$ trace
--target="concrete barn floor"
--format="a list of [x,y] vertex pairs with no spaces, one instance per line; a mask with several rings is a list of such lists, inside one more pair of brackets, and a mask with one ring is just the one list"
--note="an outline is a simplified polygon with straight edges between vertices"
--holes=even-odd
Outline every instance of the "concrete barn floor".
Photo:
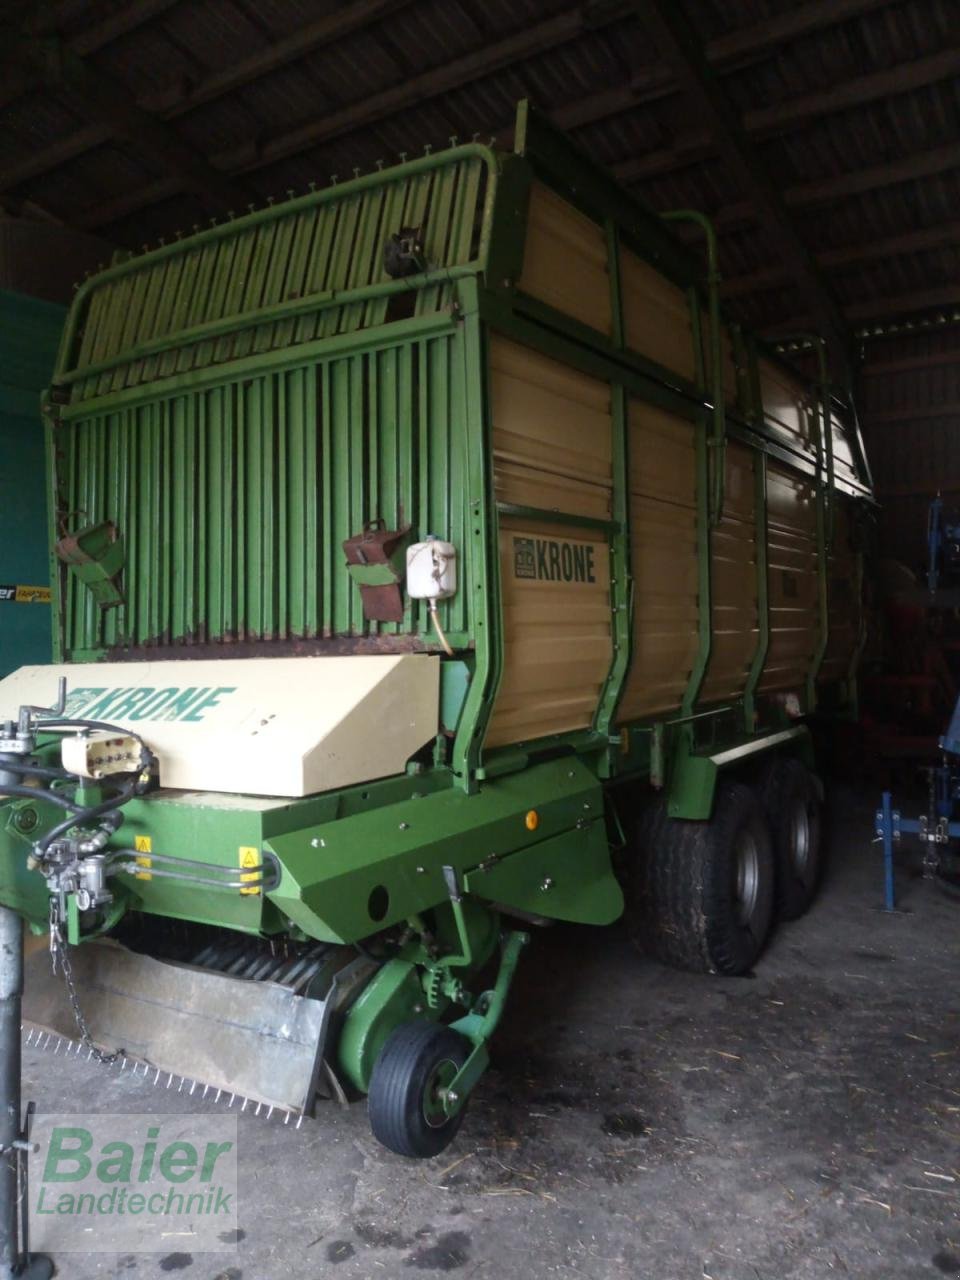
[[[382,1150],[369,1135],[363,1102],[344,1111],[329,1103],[299,1130],[246,1113],[239,1117],[241,1242],[223,1253],[71,1254],[56,1259],[63,1277],[121,1277],[132,1280],[179,1275],[185,1280],[249,1280],[393,1277],[447,1273],[466,1278],[510,1276],[639,1280],[908,1280],[960,1274],[960,999],[957,988],[960,909],[921,880],[902,881],[902,916],[881,914],[881,859],[872,839],[873,794],[840,790],[833,795],[830,870],[821,897],[806,919],[780,929],[751,979],[712,978],[671,972],[636,954],[621,931],[563,927],[539,934],[525,958],[495,1056],[454,1146],[433,1162],[409,1163]],[[117,1071],[28,1049],[24,1088],[41,1110],[164,1111],[191,1104]]]

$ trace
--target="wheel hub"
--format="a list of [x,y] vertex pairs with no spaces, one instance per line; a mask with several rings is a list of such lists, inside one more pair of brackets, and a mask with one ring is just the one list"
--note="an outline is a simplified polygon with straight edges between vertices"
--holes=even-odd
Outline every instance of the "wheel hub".
[[751,832],[745,829],[739,835],[734,848],[735,862],[735,906],[738,925],[748,926],[755,915],[758,900],[760,876],[760,858],[756,842]]
[[423,1114],[428,1125],[433,1128],[440,1128],[449,1121],[450,1117],[444,1105],[446,1094],[459,1069],[457,1064],[448,1058],[437,1064],[430,1076],[423,1094]]
[[810,861],[811,844],[810,833],[810,818],[806,804],[802,804],[795,807],[790,825],[788,854],[791,867],[798,878],[805,881]]

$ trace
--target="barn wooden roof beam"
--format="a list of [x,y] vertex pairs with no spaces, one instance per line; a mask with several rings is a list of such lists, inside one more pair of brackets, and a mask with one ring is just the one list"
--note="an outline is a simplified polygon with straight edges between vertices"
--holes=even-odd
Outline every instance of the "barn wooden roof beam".
[[724,89],[711,70],[702,49],[672,0],[638,0],[638,11],[647,29],[652,33],[661,53],[673,64],[677,78],[700,114],[711,122],[716,147],[762,219],[763,225],[774,241],[843,373],[850,367],[850,335],[846,320],[814,257],[802,239],[785,204],[751,141],[744,131],[739,118]]
[[[960,245],[960,221],[946,223],[876,240],[864,240],[856,244],[818,253],[816,259],[820,266],[827,269],[841,268],[863,262],[878,261],[900,254],[919,252]],[[722,294],[728,298],[738,298],[783,285],[790,277],[782,266],[778,265],[724,281]]]
[[[411,0],[358,0],[228,69],[211,76],[185,91],[181,85],[163,98],[142,101],[141,105],[170,120],[302,57],[314,49],[403,7]],[[765,56],[780,43],[886,6],[894,0],[808,0],[790,12],[763,20],[710,42],[706,56],[721,69],[735,70]],[[552,114],[556,124],[565,129],[575,128],[676,92],[677,84],[669,67],[642,68],[628,85],[592,96]],[[555,46],[561,40],[580,34],[585,24],[598,25],[622,18],[633,5],[616,3],[595,9],[582,5],[537,26],[532,41],[501,41],[478,53],[494,55],[475,60],[481,76],[489,63],[494,69]],[[108,131],[88,128],[10,169],[0,179],[0,190],[9,189],[38,176],[108,140]],[[379,118],[375,104],[371,116],[350,108],[358,128]],[[174,189],[148,187],[147,192],[159,200],[176,193]],[[124,216],[108,206],[100,224]],[[140,0],[140,4],[168,7],[174,0]],[[505,63],[496,55],[499,46],[506,46],[509,61]],[[326,137],[322,128],[308,136],[305,145],[313,145],[313,136]],[[98,212],[92,210],[85,224],[98,225]],[[296,147],[299,132],[294,130],[289,141]]]
[[146,148],[153,159],[174,176],[180,186],[196,193],[210,211],[220,211],[247,199],[243,187],[215,166],[164,124],[143,110],[126,90],[93,68],[68,45],[56,37],[31,36],[8,28],[3,34],[4,62],[11,62],[16,66],[28,65],[39,81],[71,102],[76,110],[96,124],[104,126],[115,136],[127,138],[139,148]]

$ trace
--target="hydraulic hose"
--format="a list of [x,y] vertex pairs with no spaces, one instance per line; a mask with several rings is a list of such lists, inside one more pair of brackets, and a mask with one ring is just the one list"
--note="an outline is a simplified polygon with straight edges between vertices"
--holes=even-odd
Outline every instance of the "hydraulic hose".
[[49,789],[37,788],[20,785],[0,783],[0,797],[7,797],[31,799],[42,799],[69,811],[75,808],[74,802]]
[[[78,810],[69,817],[46,832],[36,843],[36,850],[39,855],[45,854],[51,843],[61,835],[75,826],[82,825],[113,810],[120,808],[136,795],[138,781],[136,777],[117,793],[113,796],[97,805]],[[23,790],[30,791],[29,787]]]
[[[78,781],[77,775],[70,773],[64,769],[53,768],[36,765],[29,765],[25,763],[12,763],[5,760],[2,767],[3,772],[54,780],[65,780]],[[0,784],[0,793],[4,790]]]
[[[39,723],[39,732],[65,733],[78,729],[98,730],[125,736],[133,736],[140,745],[140,759],[129,782],[105,800],[93,806],[78,807],[76,801],[63,796],[49,788],[36,788],[18,784],[0,784],[0,796],[7,797],[45,800],[67,811],[69,816],[46,832],[36,843],[36,852],[41,856],[45,854],[51,843],[75,826],[80,826],[120,808],[136,795],[141,774],[154,763],[155,757],[140,737],[119,726],[95,720],[79,719],[64,720],[53,719]],[[7,772],[22,777],[36,777],[55,780],[81,780],[67,771],[18,761],[3,765]]]

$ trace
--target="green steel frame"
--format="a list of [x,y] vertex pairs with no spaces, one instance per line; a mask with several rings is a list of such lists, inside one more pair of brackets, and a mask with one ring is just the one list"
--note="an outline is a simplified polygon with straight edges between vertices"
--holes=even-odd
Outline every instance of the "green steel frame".
[[[160,395],[168,404],[256,378],[290,376],[321,361],[323,429],[358,412],[361,376],[382,377],[380,366],[366,376],[351,362],[348,383],[336,373],[337,362],[373,359],[397,370],[395,424],[400,452],[437,447],[423,432],[435,404],[448,404],[460,423],[460,445],[442,444],[462,472],[464,503],[458,516],[443,496],[431,503],[429,468],[422,469],[419,494],[408,476],[400,507],[438,513],[425,519],[463,534],[467,604],[444,618],[451,640],[468,654],[469,684],[453,743],[435,755],[467,793],[561,745],[585,754],[601,777],[614,778],[652,770],[655,783],[667,785],[687,758],[746,733],[780,732],[781,724],[756,697],[769,643],[766,550],[766,461],[777,458],[810,478],[816,491],[820,629],[806,688],[805,711],[816,706],[817,678],[828,643],[827,566],[835,491],[865,499],[869,482],[838,478],[833,463],[830,386],[821,342],[815,458],[798,453],[793,441],[764,418],[757,370],[761,347],[722,320],[715,232],[708,220],[691,210],[665,216],[692,221],[705,232],[707,271],[652,216],[525,105],[520,104],[514,154],[500,154],[472,143],[269,208],[115,266],[84,284],[69,316],[53,386],[45,403],[54,471],[103,468],[105,432],[126,413],[145,414]],[[494,503],[486,334],[492,328],[609,382],[613,407],[613,510],[607,523],[551,512],[552,521],[605,529],[610,545],[613,657],[591,730],[485,753],[482,742],[504,664],[498,545],[499,518],[518,511]],[[325,207],[360,208],[354,253],[371,258],[380,223],[361,212],[382,188],[405,191],[405,209],[426,210],[423,182],[436,182],[444,219],[453,208],[456,174],[473,163],[486,185],[468,256],[402,280],[357,281],[344,266],[331,287],[185,324],[196,311],[182,287],[167,315],[155,315],[156,336],[131,341],[129,321],[110,319],[110,292],[153,281],[188,252],[202,265],[217,289],[224,242],[246,245],[262,271],[273,261],[258,239],[268,232],[275,236]],[[627,397],[636,395],[694,422],[697,450],[699,645],[678,716],[616,730],[616,710],[629,666],[634,623],[629,531]],[[711,530],[723,516],[726,439],[748,443],[756,457],[758,645],[739,707],[704,707],[699,696],[711,657]],[[609,253],[613,330],[609,339],[516,288],[523,260],[529,189],[534,178],[547,182],[605,228]],[[620,245],[625,243],[687,291],[693,324],[696,380],[690,384],[626,347],[620,293]],[[67,645],[65,615],[77,616],[78,588],[55,561],[56,610],[62,621],[56,657],[97,658],[111,645],[156,643],[163,633],[160,603],[149,597],[152,570],[161,570],[152,547],[131,546],[142,618],[132,638],[98,619],[100,644]],[[329,515],[339,489],[349,487],[351,518],[378,506],[377,465],[371,452],[368,494],[354,466],[349,480],[331,470],[324,480],[320,545],[334,548],[345,527],[334,528]],[[292,610],[291,634],[357,635],[358,614],[335,597],[333,563],[328,558],[313,622]],[[283,626],[282,612],[257,596],[257,558],[253,551],[233,569],[223,561],[229,591],[231,572],[248,577],[247,616],[232,621],[256,637]],[[371,628],[375,642],[431,647],[425,612],[416,610],[400,627]],[[738,367],[737,405],[726,407],[722,371],[723,327],[732,333]],[[418,298],[413,317],[390,320],[386,302],[399,295]],[[269,439],[255,427],[249,460],[270,469]],[[305,317],[322,326],[325,313],[340,318],[323,336],[297,341]],[[74,487],[56,490],[52,506],[60,512],[88,496]],[[348,442],[323,436],[321,453],[354,457]],[[312,529],[310,512],[290,501],[289,526]],[[97,299],[103,298],[95,343],[82,327]],[[216,546],[186,542],[175,555],[220,555]],[[270,513],[254,493],[247,524],[257,528]],[[213,639],[229,622],[227,609],[203,619]],[[77,453],[76,430],[92,420],[97,424],[86,448]],[[172,599],[174,616],[189,615],[191,601]],[[193,351],[193,369],[167,351]],[[261,334],[260,351],[235,335]],[[373,382],[362,403],[380,404]],[[309,419],[312,402],[289,406]],[[419,395],[415,418],[403,403]],[[310,567],[303,562],[291,575],[291,584]],[[218,341],[231,358],[215,360]],[[267,403],[253,400],[254,420]],[[440,342],[446,355],[429,363]],[[249,536],[227,527],[223,537]],[[460,228],[468,202],[460,198]],[[263,561],[275,550],[258,548]]]
[[[858,475],[837,474],[831,432],[836,403],[820,343],[815,450],[808,454],[763,414],[758,361],[777,358],[721,315],[715,230],[701,215],[681,210],[668,220],[693,220],[706,235],[707,268],[673,240],[664,225],[522,103],[512,155],[471,143],[266,209],[112,267],[84,284],[70,313],[52,386],[44,398],[50,478],[50,542],[77,520],[120,520],[126,558],[125,610],[101,613],[52,554],[57,661],[189,654],[192,646],[230,642],[230,653],[325,652],[330,644],[365,651],[436,651],[425,605],[414,602],[400,624],[365,623],[354,584],[338,563],[340,543],[372,517],[450,536],[461,550],[461,590],[441,606],[444,628],[459,654],[442,665],[442,734],[400,777],[276,805],[241,797],[227,809],[193,795],[158,792],[130,802],[115,848],[139,838],[187,863],[198,848],[207,862],[232,871],[250,846],[276,859],[280,881],[260,893],[218,890],[203,894],[144,870],[116,877],[117,900],[100,933],[126,910],[229,927],[240,932],[351,944],[395,926],[406,939],[346,1012],[337,1053],[343,1076],[362,1090],[388,1034],[402,1021],[464,1011],[452,1024],[472,1046],[465,1065],[444,1085],[443,1109],[454,1115],[480,1074],[526,935],[514,930],[501,937],[499,973],[491,989],[472,997],[467,984],[497,950],[501,906],[525,916],[604,924],[618,918],[624,901],[612,868],[606,819],[610,784],[650,784],[665,791],[673,817],[709,818],[718,776],[778,750],[812,761],[808,730],[758,693],[771,641],[767,549],[767,465],[785,462],[815,487],[820,629],[803,710],[814,711],[828,639],[828,561],[837,493],[869,501],[869,476],[861,450]],[[488,751],[483,742],[505,665],[498,527],[510,515],[597,530],[610,544],[612,656],[592,723],[588,729]],[[628,405],[633,396],[688,420],[696,433],[698,648],[677,713],[623,725],[616,720],[637,627],[631,566]],[[612,408],[612,503],[609,520],[497,503],[494,487],[489,342],[496,331],[608,383]],[[719,706],[701,699],[713,642],[711,599],[712,531],[724,516],[727,440],[754,451],[758,635],[742,698]],[[530,185],[543,180],[603,228],[608,252],[612,332],[605,336],[520,290]],[[652,263],[688,295],[695,349],[695,379],[690,383],[627,347],[619,270],[624,247]],[[23,798],[0,804],[0,897],[41,930],[47,921],[47,886],[26,862],[34,839],[60,815],[48,801]],[[388,279],[378,258],[385,230],[422,225],[432,266],[403,280]],[[725,403],[723,331],[731,334],[738,372],[735,404]],[[843,683],[848,706],[856,698],[855,657]],[[67,906],[73,941],[89,927]]]
[[[248,486],[265,471],[270,489],[253,493],[244,528],[223,506],[221,534],[244,553],[223,572],[254,582],[243,621],[256,639],[286,625],[302,640],[307,622],[295,586],[323,567],[311,635],[375,640],[380,648],[433,648],[424,609],[415,607],[400,626],[364,627],[332,569],[340,535],[364,513],[398,502],[422,523],[455,528],[463,548],[463,601],[448,605],[444,622],[458,648],[454,736],[436,741],[432,768],[417,764],[411,778],[364,788],[364,805],[352,791],[287,806],[289,828],[276,833],[267,818],[246,839],[274,850],[284,866],[284,882],[258,914],[246,900],[233,912],[232,927],[350,940],[370,927],[362,885],[392,869],[390,918],[402,919],[444,898],[435,872],[443,858],[477,887],[476,864],[493,851],[506,869],[485,873],[503,900],[564,918],[600,918],[615,906],[609,884],[580,912],[560,894],[546,902],[513,853],[536,872],[535,845],[561,861],[585,839],[583,823],[491,837],[482,812],[508,802],[513,816],[549,804],[585,770],[591,786],[632,777],[667,789],[671,813],[691,819],[708,816],[718,773],[769,749],[807,750],[805,732],[757,694],[770,641],[766,543],[768,459],[786,463],[813,482],[817,499],[820,629],[803,709],[814,710],[819,668],[827,647],[827,558],[835,492],[867,499],[868,478],[839,477],[832,463],[832,393],[821,346],[814,457],[764,418],[757,361],[776,356],[724,320],[719,306],[716,234],[704,216],[681,210],[670,219],[695,220],[707,240],[708,273],[647,211],[522,103],[513,155],[468,144],[264,210],[118,265],[85,283],[69,316],[53,386],[45,398],[52,482],[51,542],[67,509],[87,498],[90,516],[110,518],[107,466],[181,466],[177,481],[196,499],[174,444],[211,437],[211,406],[246,386],[244,454],[231,472],[230,443],[241,440],[241,420],[219,438],[205,465],[224,468],[224,483]],[[612,658],[591,728],[499,750],[484,750],[484,735],[503,671],[503,620],[499,576],[499,519],[510,514],[603,530],[611,551]],[[635,623],[630,557],[627,401],[642,398],[694,424],[698,481],[699,646],[676,716],[619,726],[616,713],[630,664]],[[488,342],[493,329],[608,382],[612,395],[614,504],[608,521],[499,505],[494,497]],[[724,448],[729,438],[754,449],[758,638],[743,697],[734,705],[705,705],[700,696],[712,649],[712,529],[724,515]],[[543,180],[604,227],[611,267],[612,333],[607,338],[519,290],[531,182]],[[690,304],[697,376],[691,384],[627,348],[620,291],[620,247],[629,247],[685,289]],[[251,542],[250,527],[275,526],[273,471],[313,448],[306,471],[328,458],[319,510],[288,496],[284,520],[317,540],[327,559],[314,564],[292,547],[287,580],[273,601],[257,593],[257,568],[279,552],[266,535]],[[229,293],[229,261],[278,277],[273,252],[281,237],[301,277],[320,237],[329,240],[329,287],[291,296],[245,306]],[[163,580],[163,563],[130,531],[131,586],[145,619],[128,652],[152,653],[166,616],[190,617],[203,582],[150,599],[151,573]],[[406,280],[372,279],[387,215],[442,228],[445,260]],[[91,659],[123,646],[123,632],[78,606],[78,587],[52,558],[60,631],[56,658]],[[338,836],[385,852],[337,873],[338,891],[316,878],[305,835],[320,820],[337,824]],[[140,802],[132,818],[165,824],[182,848],[220,819]],[[202,320],[177,263],[192,256],[221,312]],[[140,883],[129,890],[139,906],[174,915],[186,910],[164,888]],[[117,307],[142,286],[155,308],[143,338]],[[288,407],[293,420],[320,419],[319,445],[306,430],[283,439],[284,452],[275,463],[276,422]],[[160,405],[204,404],[208,419],[186,415],[166,437],[155,426]],[[737,365],[736,404],[724,403],[722,329],[731,334]],[[187,559],[215,552],[189,524],[174,552]],[[109,433],[123,427],[150,442],[110,455]],[[339,251],[366,261],[364,270],[333,259],[345,219],[352,219]],[[382,428],[397,461],[385,472],[375,453]],[[398,841],[413,803],[429,821]],[[176,521],[167,508],[147,512],[169,536]],[[554,777],[549,759],[561,750],[576,764]],[[390,299],[413,299],[412,315],[390,316]],[[430,876],[406,883],[428,846]],[[179,281],[175,297],[161,306],[158,280]],[[337,425],[365,414],[362,440]],[[83,470],[102,477],[96,490],[77,488]],[[414,460],[437,448],[443,461],[417,469]],[[204,618],[214,641],[227,612]],[[601,791],[583,803],[602,809]]]

